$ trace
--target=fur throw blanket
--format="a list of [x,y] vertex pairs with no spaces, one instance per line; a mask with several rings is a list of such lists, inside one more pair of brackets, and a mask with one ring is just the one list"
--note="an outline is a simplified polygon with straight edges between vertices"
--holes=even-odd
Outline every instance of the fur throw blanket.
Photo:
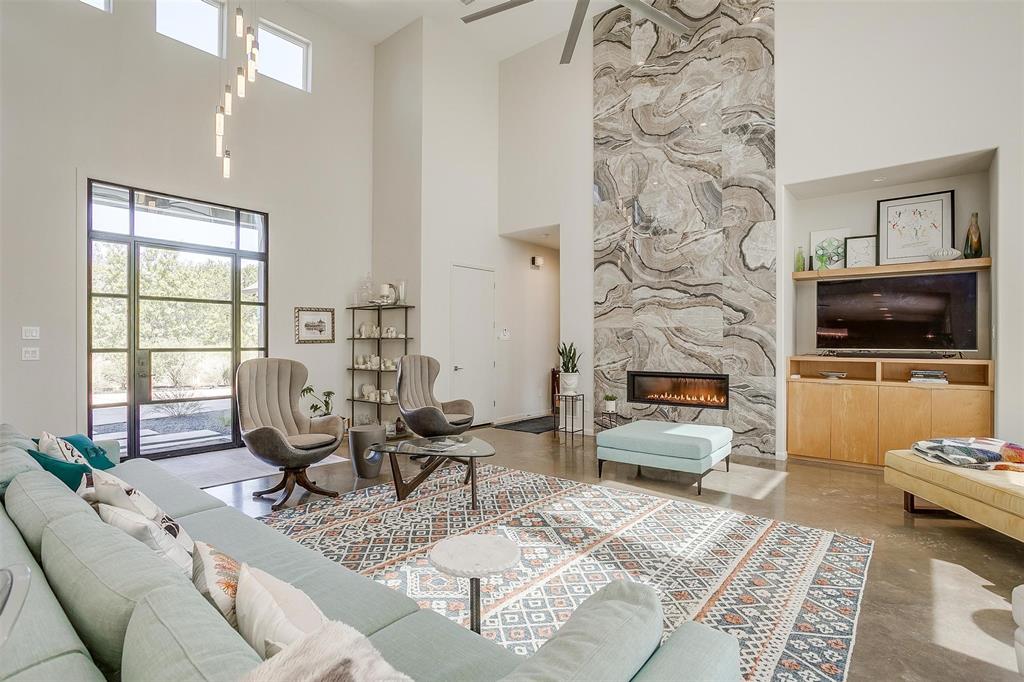
[[913,452],[927,461],[960,467],[985,470],[1003,470],[1024,472],[1024,446],[1001,440],[990,438],[947,438],[917,441],[913,446]]
[[242,682],[279,682],[283,680],[309,682],[413,682],[408,676],[396,670],[385,660],[366,637],[351,627],[339,622],[329,621],[319,629],[286,646],[270,657],[244,677]]

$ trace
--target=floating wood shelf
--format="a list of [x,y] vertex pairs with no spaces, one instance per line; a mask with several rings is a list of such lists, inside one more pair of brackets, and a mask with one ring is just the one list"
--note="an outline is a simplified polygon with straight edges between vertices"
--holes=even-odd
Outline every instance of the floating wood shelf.
[[888,275],[941,273],[985,270],[991,268],[992,262],[990,257],[947,261],[932,261],[924,262],[826,270],[810,270],[792,273],[792,279],[798,282],[883,276]]

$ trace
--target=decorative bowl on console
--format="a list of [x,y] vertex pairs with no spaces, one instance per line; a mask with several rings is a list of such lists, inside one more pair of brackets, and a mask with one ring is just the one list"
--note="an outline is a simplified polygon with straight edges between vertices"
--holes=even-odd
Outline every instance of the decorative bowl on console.
[[958,249],[947,247],[934,250],[929,256],[932,261],[949,261],[958,259],[962,257],[962,253]]

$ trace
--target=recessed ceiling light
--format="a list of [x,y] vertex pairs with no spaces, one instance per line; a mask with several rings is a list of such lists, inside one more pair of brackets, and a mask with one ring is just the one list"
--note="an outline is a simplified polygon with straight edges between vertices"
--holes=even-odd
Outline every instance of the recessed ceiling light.
[[882,293],[874,292],[876,293],[872,293],[872,296],[877,297],[881,297],[882,295]]
[[885,181],[888,178],[884,176],[880,176],[879,177],[875,177],[872,181],[877,183]]
[[878,310],[883,311],[887,311],[890,309],[886,307],[879,307]]

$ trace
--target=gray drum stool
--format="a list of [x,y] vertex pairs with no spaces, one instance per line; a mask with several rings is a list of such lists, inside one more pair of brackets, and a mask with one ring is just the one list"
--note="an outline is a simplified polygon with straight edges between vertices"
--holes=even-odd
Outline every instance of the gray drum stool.
[[380,474],[383,458],[383,453],[377,452],[366,452],[371,445],[386,443],[386,429],[380,425],[366,425],[352,426],[349,430],[349,447],[354,475],[358,478],[377,478]]

